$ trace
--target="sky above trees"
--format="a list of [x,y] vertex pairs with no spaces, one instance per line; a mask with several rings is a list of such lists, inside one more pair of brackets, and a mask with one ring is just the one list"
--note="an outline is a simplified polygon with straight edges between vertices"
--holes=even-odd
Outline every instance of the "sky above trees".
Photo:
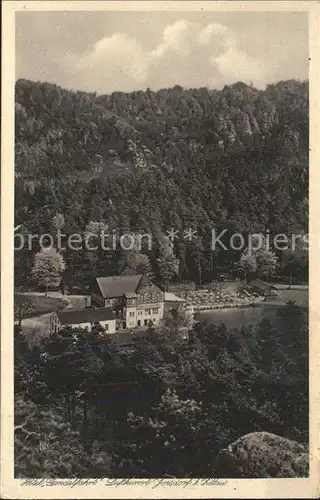
[[237,81],[252,82],[255,87],[264,88],[266,84],[293,78],[303,80],[308,77],[308,21],[306,12],[212,12],[20,12],[16,13],[16,77],[51,82],[68,88],[105,93],[116,91],[130,91],[149,88],[156,90],[177,84],[187,87],[204,87],[219,88]]

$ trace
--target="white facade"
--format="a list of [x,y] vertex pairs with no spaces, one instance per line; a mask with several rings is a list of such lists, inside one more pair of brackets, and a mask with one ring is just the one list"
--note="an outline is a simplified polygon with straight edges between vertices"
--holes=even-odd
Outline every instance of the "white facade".
[[133,307],[125,307],[123,311],[124,321],[125,319],[126,324],[126,328],[135,328],[137,325],[137,310],[136,306],[131,306]]
[[75,324],[63,325],[61,326],[67,326],[73,328],[89,329],[87,330],[90,331],[91,331],[91,323],[89,322],[85,323]]
[[[106,334],[112,334],[116,332],[116,321],[114,318],[113,320],[101,321],[99,321],[99,323],[104,329]],[[90,332],[92,331],[93,325],[89,322],[85,323],[73,324],[66,325],[62,326],[67,326],[73,328],[77,328],[86,329]]]
[[112,334],[116,332],[116,319],[111,319],[113,320],[99,321],[100,324],[104,329],[107,334]]
[[147,304],[139,304],[138,306],[124,307],[123,312],[123,318],[128,329],[133,328],[145,327],[149,326],[151,320],[154,325],[159,323],[163,317],[164,313],[164,303],[149,303]]
[[[76,323],[68,324],[61,324],[61,323],[57,317],[57,320],[52,322],[51,330],[52,334],[53,332],[57,332],[61,330],[61,328],[65,327],[85,329],[90,332],[92,331],[93,325],[91,322]],[[114,318],[115,319],[104,320],[100,320],[99,323],[103,329],[104,329],[106,334],[114,334],[116,331],[116,319]]]
[[137,320],[137,327],[141,327],[148,326],[151,320],[154,325],[158,324],[163,318],[164,314],[164,305],[163,301],[158,303],[139,304],[137,308],[136,316]]

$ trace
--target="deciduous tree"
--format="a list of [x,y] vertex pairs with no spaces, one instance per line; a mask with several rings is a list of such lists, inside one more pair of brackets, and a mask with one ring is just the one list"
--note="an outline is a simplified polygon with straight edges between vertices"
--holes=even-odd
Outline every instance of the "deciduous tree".
[[270,281],[270,277],[275,273],[277,267],[278,259],[274,252],[263,249],[256,251],[257,272],[259,275],[267,277]]
[[257,262],[256,255],[252,254],[251,255],[247,252],[243,252],[241,255],[240,259],[236,266],[237,271],[244,276],[244,280],[246,284],[247,280],[248,275],[255,273],[257,269]]
[[179,272],[179,259],[177,259],[174,253],[173,245],[168,238],[163,237],[160,241],[159,256],[157,260],[159,271],[159,276],[161,281],[166,289],[168,285],[173,278],[178,276]]
[[32,271],[32,276],[34,280],[38,286],[45,287],[45,296],[47,296],[48,291],[50,287],[58,287],[60,283],[62,278],[62,274],[65,268],[63,257],[53,248],[49,250],[43,249],[35,255],[35,259],[34,264]]

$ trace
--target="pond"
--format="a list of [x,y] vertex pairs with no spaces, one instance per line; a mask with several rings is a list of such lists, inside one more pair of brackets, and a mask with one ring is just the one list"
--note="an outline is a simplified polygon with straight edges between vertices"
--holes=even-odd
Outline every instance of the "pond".
[[262,320],[266,319],[270,321],[271,325],[279,331],[286,331],[293,324],[296,326],[300,325],[302,327],[306,325],[308,312],[306,308],[280,306],[266,305],[258,307],[218,309],[201,313],[198,318],[206,323],[220,324],[224,323],[228,329],[238,328],[239,329],[243,326],[255,325],[259,324]]

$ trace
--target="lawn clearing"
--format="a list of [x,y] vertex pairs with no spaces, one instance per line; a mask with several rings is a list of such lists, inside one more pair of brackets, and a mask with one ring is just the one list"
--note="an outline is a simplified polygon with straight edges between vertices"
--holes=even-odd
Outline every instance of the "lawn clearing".
[[45,314],[52,312],[57,312],[58,310],[62,310],[66,308],[68,304],[68,301],[64,299],[52,297],[48,297],[37,295],[31,295],[27,295],[32,299],[34,306],[32,310],[28,311],[25,317],[27,318],[39,316]]

